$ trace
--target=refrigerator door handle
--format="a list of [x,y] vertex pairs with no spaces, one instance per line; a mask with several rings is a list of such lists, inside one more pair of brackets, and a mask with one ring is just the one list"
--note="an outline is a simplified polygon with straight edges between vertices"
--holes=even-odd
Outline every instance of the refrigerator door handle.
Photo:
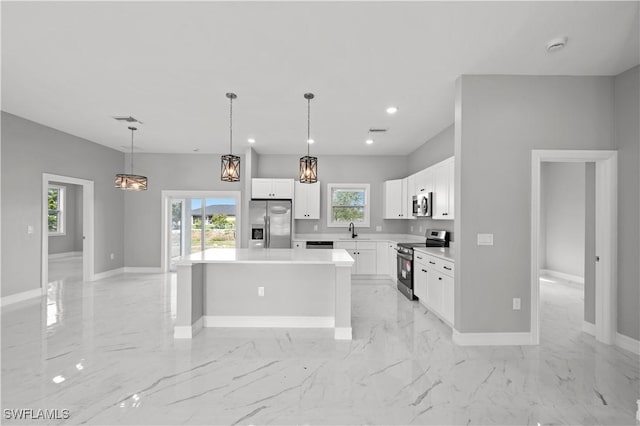
[[267,215],[265,215],[265,248],[269,248],[270,246],[270,217]]

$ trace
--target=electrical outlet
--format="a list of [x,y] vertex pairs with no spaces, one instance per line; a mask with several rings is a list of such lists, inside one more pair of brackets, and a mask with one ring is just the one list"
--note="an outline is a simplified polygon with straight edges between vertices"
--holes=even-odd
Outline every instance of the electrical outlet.
[[28,225],[27,228],[27,234],[32,234],[34,233],[34,229],[32,225]]
[[494,238],[493,234],[479,234],[481,233],[477,234],[477,245],[480,246],[493,246],[494,244]]
[[381,232],[382,230],[382,226],[376,226],[376,230],[377,232]]
[[110,255],[110,259],[113,260],[115,259],[115,257],[114,253],[111,253]]
[[513,298],[513,310],[520,310],[521,308],[521,299],[519,298]]
[[318,225],[314,225],[314,231],[318,231]]
[[260,297],[264,297],[264,287],[258,287],[258,296]]

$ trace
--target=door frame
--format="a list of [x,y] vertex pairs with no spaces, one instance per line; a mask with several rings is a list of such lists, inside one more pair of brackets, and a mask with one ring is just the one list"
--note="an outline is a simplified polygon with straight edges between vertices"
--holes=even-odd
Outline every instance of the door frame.
[[233,198],[236,202],[236,247],[239,248],[242,236],[242,195],[241,191],[206,191],[196,190],[192,191],[172,190],[161,190],[161,236],[162,240],[161,249],[161,272],[169,272],[170,262],[170,252],[169,248],[170,242],[169,228],[170,224],[170,215],[168,214],[172,199],[201,198]]
[[617,331],[617,208],[618,202],[617,151],[609,150],[532,150],[531,211],[531,328],[533,344],[540,344],[540,288],[539,279],[540,235],[540,204],[541,166],[543,162],[574,162],[581,163],[594,162],[596,179],[595,188],[595,200],[596,204],[595,225],[596,255],[600,257],[600,261],[596,262],[595,285],[595,336],[597,340],[606,344],[614,344]]
[[94,235],[95,230],[94,221],[94,181],[48,173],[42,173],[42,200],[41,235],[41,287],[45,292],[48,284],[48,187],[51,182],[56,182],[72,184],[82,186],[83,190],[83,248],[82,252],[83,266],[83,281],[86,282],[95,280],[94,251],[94,244],[95,240]]

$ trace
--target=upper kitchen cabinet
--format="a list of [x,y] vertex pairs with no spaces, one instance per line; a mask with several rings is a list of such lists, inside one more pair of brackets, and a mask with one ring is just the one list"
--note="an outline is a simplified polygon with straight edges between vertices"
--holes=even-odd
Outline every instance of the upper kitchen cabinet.
[[404,179],[406,190],[406,195],[404,195],[405,210],[406,214],[404,218],[407,219],[416,219],[416,216],[413,216],[413,198],[416,194],[416,175],[414,174]]
[[407,178],[387,181],[384,182],[384,219],[406,219],[407,217]]
[[432,167],[434,184],[433,197],[433,219],[441,219],[454,220],[454,156]]
[[293,199],[294,195],[294,190],[293,179],[275,179],[253,178],[252,181],[252,199]]
[[415,174],[415,191],[417,196],[424,195],[430,192],[433,192],[434,188],[434,180],[433,176],[434,174],[432,168],[427,168]]
[[309,184],[297,182],[294,183],[295,206],[294,211],[294,219],[320,219],[320,182]]

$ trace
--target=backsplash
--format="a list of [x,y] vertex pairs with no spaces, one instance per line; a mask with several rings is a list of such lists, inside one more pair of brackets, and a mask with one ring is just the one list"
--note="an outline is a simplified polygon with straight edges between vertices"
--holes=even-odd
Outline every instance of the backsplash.
[[406,227],[405,233],[410,234],[424,236],[427,229],[445,230],[450,232],[450,241],[455,241],[454,234],[454,220],[435,220],[425,217],[403,221]]

